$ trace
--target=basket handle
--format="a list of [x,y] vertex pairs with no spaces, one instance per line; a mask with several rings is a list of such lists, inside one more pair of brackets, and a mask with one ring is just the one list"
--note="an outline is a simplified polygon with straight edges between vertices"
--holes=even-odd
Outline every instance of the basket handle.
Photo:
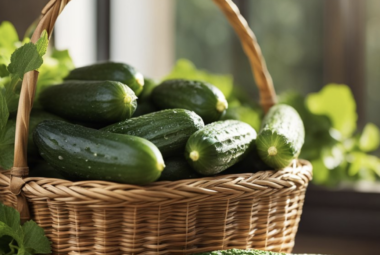
[[[27,155],[27,145],[30,114],[32,107],[38,75],[38,71],[31,71],[24,75],[20,97],[16,125],[15,149],[14,166],[11,171],[10,189],[12,193],[18,196],[17,209],[21,212],[21,217],[27,218],[28,215],[25,197],[21,195],[21,190],[25,182],[23,178],[28,176]],[[252,70],[260,93],[260,102],[265,112],[276,103],[276,97],[271,77],[268,71],[259,46],[255,37],[247,22],[242,16],[237,6],[230,0],[212,0],[218,5],[225,15],[239,37],[244,50],[250,61]],[[33,43],[37,42],[42,32],[46,30],[49,37],[50,37],[56,21],[59,15],[71,0],[50,0],[50,2],[46,5],[42,11],[40,19],[31,39]]]

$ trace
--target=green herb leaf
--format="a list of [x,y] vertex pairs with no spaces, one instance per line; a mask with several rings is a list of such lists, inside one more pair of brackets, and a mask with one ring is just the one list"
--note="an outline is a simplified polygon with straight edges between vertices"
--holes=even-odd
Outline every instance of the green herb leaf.
[[320,115],[324,115],[328,116],[331,120],[334,128],[341,132],[344,137],[348,137],[352,135],[356,128],[357,115],[356,112],[356,104],[350,89],[345,85],[329,84],[324,87],[320,92],[311,94],[307,97],[306,102],[309,109],[312,113]]
[[0,78],[3,78],[8,76],[9,74],[9,73],[5,64],[0,64]]
[[0,222],[2,222],[9,226],[12,230],[16,232],[17,231],[20,224],[20,216],[18,211],[13,208],[3,205],[5,204],[0,203]]
[[16,47],[15,45],[19,40],[19,38],[17,32],[15,28],[10,22],[6,21],[5,21],[1,23],[0,28],[0,47],[2,47],[11,50],[9,51],[13,51]]
[[[14,230],[10,227],[5,224],[4,222],[0,222],[0,238],[5,237],[3,236],[10,237],[18,243],[16,244],[18,247],[22,246],[22,240],[15,230]],[[5,239],[8,240],[9,240],[9,238]],[[20,250],[19,253],[17,254],[20,254]]]
[[42,57],[46,53],[49,42],[48,35],[46,31],[47,30],[44,30],[41,35],[40,39],[38,40],[36,44],[37,50],[40,56]]
[[[43,229],[37,225],[34,221],[30,221],[26,222],[23,226],[20,226],[20,216],[18,212],[13,208],[5,206],[4,204],[0,203],[0,227],[1,251],[8,251],[16,252],[13,250],[17,249],[18,251],[17,255],[34,254],[46,254],[51,253],[50,243],[45,234]],[[10,246],[6,249],[5,245]]]
[[38,69],[42,64],[43,62],[42,58],[39,54],[39,53],[35,44],[31,43],[28,43],[19,48],[12,54],[11,58],[11,62],[9,66],[8,65],[8,70],[11,74],[11,75],[20,79],[22,79],[24,74],[30,71]]
[[48,239],[45,235],[44,230],[40,227],[33,221],[28,221],[23,225],[24,235],[24,243],[25,249],[29,250],[33,250],[34,253],[43,253],[41,254],[51,253],[50,247],[50,243]]
[[375,150],[379,147],[380,143],[380,133],[379,128],[375,125],[371,123],[368,123],[364,128],[362,135],[360,136],[359,143],[359,149],[365,152],[370,152]]
[[198,70],[191,61],[184,59],[179,59],[171,72],[164,80],[175,79],[184,79],[197,80],[207,82],[215,86],[221,90],[227,99],[229,97],[232,91],[233,87],[233,79],[232,75],[221,75],[211,74],[205,71]]
[[0,89],[0,132],[4,129],[7,123],[9,117],[9,113],[7,104],[6,99],[2,91]]
[[14,152],[15,130],[15,121],[13,120],[8,120],[8,122],[5,129],[1,132],[0,133],[0,166],[5,169],[9,169],[13,166],[14,156]]

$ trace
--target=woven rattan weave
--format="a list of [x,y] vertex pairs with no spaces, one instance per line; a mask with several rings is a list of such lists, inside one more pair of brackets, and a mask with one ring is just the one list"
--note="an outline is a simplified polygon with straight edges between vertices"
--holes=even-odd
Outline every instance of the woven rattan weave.
[[[130,254],[190,254],[196,252],[234,248],[257,248],[276,251],[291,252],[303,205],[305,191],[312,174],[311,165],[306,161],[295,161],[292,166],[279,171],[264,171],[256,173],[228,175],[170,182],[159,182],[144,187],[100,181],[71,182],[64,180],[44,178],[27,178],[28,172],[26,154],[29,116],[32,105],[38,72],[33,70],[24,76],[17,118],[15,146],[15,162],[11,171],[0,173],[0,201],[19,209],[22,219],[27,219],[31,216],[45,231],[51,241],[54,254],[105,254],[111,255]],[[234,3],[229,0],[214,0],[228,19],[238,35],[250,62],[260,92],[261,104],[265,111],[276,102],[272,82],[254,35]],[[70,0],[51,0],[42,12],[40,21],[32,38],[33,43],[37,41],[42,31],[46,30],[51,35],[56,19]]]

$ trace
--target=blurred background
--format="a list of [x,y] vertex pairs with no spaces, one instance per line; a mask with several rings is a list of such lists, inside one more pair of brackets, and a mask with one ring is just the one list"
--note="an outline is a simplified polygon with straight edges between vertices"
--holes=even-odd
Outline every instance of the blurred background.
[[[302,102],[302,110],[305,103],[313,114],[317,111],[311,105],[313,95],[329,83],[346,84],[352,93],[354,101],[338,89],[333,98],[336,108],[348,106],[357,114],[345,125],[355,125],[347,135],[342,131],[338,139],[335,131],[339,131],[332,117],[324,133],[331,135],[327,138],[321,137],[322,127],[309,138],[309,146],[305,145],[304,158],[311,160],[315,168],[314,181],[308,189],[304,211],[296,241],[295,252],[319,253],[341,255],[367,255],[380,254],[380,188],[379,184],[380,165],[378,145],[379,133],[375,125],[367,128],[369,122],[379,126],[380,92],[380,5],[378,0],[234,0],[255,33],[264,55],[276,89],[281,98],[292,105]],[[199,0],[112,0],[75,0],[69,4],[58,20],[52,41],[56,48],[69,50],[74,63],[77,67],[105,60],[121,61],[133,65],[145,75],[159,80],[168,74],[178,59],[185,58],[194,63],[196,67],[213,73],[232,74],[234,79],[234,88],[251,101],[258,100],[258,94],[248,61],[234,32],[221,13],[211,1]],[[0,22],[9,21],[14,24],[21,40],[30,24],[36,19],[47,0],[14,0],[0,2]],[[330,99],[321,97],[320,104],[331,105]],[[317,120],[305,126],[318,126],[323,120]]]

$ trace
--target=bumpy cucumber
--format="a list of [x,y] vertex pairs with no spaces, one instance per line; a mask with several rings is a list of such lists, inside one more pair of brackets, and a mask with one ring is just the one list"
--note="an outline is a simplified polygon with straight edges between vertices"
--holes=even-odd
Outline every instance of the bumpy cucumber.
[[134,91],[136,95],[139,95],[143,89],[144,83],[144,79],[143,75],[136,70],[136,69],[129,65],[122,63],[107,62],[103,62],[83,67],[77,68],[71,71],[65,80],[85,80],[102,81],[107,80],[114,81],[118,81],[128,86]]
[[254,143],[252,143],[250,151],[245,158],[236,164],[232,166],[226,170],[221,173],[223,174],[228,174],[249,173],[254,173],[260,171],[271,170],[272,168],[265,164],[258,154],[256,146],[254,141]]
[[133,114],[137,106],[137,97],[131,89],[119,82],[113,81],[68,81],[61,84],[49,87],[42,91],[39,99],[42,106],[48,111],[70,120],[78,120],[83,122],[112,123],[130,118]]
[[166,166],[160,177],[158,181],[174,181],[186,179],[191,179],[200,177],[200,176],[197,172],[192,169],[184,157],[172,157],[171,158],[165,159],[165,164]]
[[71,124],[61,121],[52,120],[40,123],[37,127],[34,133],[34,139],[35,143],[39,149],[41,155],[49,164],[71,176],[75,176],[79,179],[96,180],[103,180],[134,184],[146,184],[154,181],[158,179],[164,167],[164,162],[161,154],[155,145],[145,139],[133,136],[117,134],[95,130],[76,125]]
[[303,145],[305,137],[305,132],[302,120],[296,110],[290,106],[280,104],[272,107],[264,118],[261,129],[258,135],[256,143],[259,155],[265,163],[275,169],[280,169],[289,165],[293,159],[297,158]]
[[182,154],[186,145],[188,138],[195,132],[204,127],[203,120],[196,114],[194,112],[183,109],[170,109],[148,114],[117,123],[102,129],[103,131],[131,135],[144,138],[155,144],[160,150],[164,157]]
[[185,156],[192,167],[199,173],[203,175],[214,175],[223,171],[243,159],[244,157],[250,150],[252,142],[256,139],[256,131],[249,125],[243,122],[235,120],[226,120],[212,123],[206,126],[192,135],[187,142]]
[[38,156],[38,150],[34,143],[33,138],[33,133],[39,123],[43,122],[45,120],[63,120],[63,119],[57,116],[41,110],[33,109],[30,115],[29,127],[28,144],[28,155],[31,156]]
[[219,120],[224,112],[228,108],[228,104],[223,94],[219,89],[212,85],[204,82],[185,80],[167,80],[162,83],[153,90],[152,95],[152,101],[159,109],[181,108],[191,110],[201,116],[205,123],[210,123]]

